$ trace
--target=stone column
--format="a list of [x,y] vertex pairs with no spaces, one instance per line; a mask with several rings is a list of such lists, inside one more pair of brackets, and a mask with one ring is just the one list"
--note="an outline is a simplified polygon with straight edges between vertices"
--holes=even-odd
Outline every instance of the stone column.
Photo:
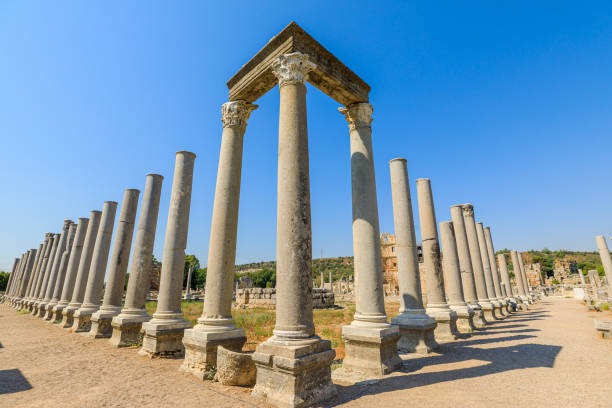
[[4,299],[7,300],[9,296],[11,287],[12,286],[16,271],[19,266],[20,262],[20,258],[15,258],[11,272],[9,276],[9,281],[8,279],[7,285],[4,296]]
[[493,284],[492,272],[484,236],[483,224],[480,222],[475,223],[476,227],[479,249],[484,272],[485,284],[487,295],[494,308],[492,316],[495,319],[499,319],[502,317],[501,312],[501,303],[497,300]]
[[62,231],[56,248],[53,257],[52,265],[44,296],[43,301],[39,306],[40,312],[39,317],[46,319],[48,314],[50,315],[52,310],[47,308],[53,297],[55,286],[58,276],[62,255],[65,249],[68,237],[70,226],[73,222],[70,220],[64,220]]
[[119,315],[114,317],[112,321],[113,332],[110,343],[118,347],[128,346],[139,343],[141,339],[140,332],[142,323],[150,319],[145,307],[147,293],[150,286],[153,250],[155,238],[163,176],[156,174],[147,175],[137,230],[135,235],[134,254],[131,261],[129,278],[124,307]]
[[34,300],[31,307],[33,315],[37,315],[39,311],[38,306],[42,300],[48,279],[48,273],[51,267],[50,265],[52,262],[53,250],[56,245],[59,238],[58,234],[49,233],[49,241],[43,258],[43,262],[41,268],[40,274],[35,291]]
[[185,300],[191,300],[191,287],[190,289],[191,284],[193,268],[193,266],[190,266],[188,270],[188,274],[186,282],[185,293]]
[[511,312],[516,310],[516,302],[512,294],[512,290],[508,268],[506,259],[505,254],[502,253],[497,255],[500,272],[504,287],[506,288],[505,291],[506,301],[508,306],[506,311]]
[[440,250],[433,198],[430,181],[426,178],[416,179],[423,257],[423,266],[425,273],[425,278],[427,294],[427,303],[426,308],[427,314],[433,317],[438,324],[435,332],[436,340],[441,341],[454,340],[460,337],[456,325],[457,313],[450,308],[446,301],[440,260]]
[[458,317],[457,322],[457,328],[463,333],[471,333],[475,328],[473,321],[474,312],[465,301],[463,291],[455,234],[452,221],[440,222],[440,235],[442,246],[442,268],[444,276],[444,285],[446,297],[451,310],[455,311]]
[[18,295],[20,287],[22,283],[22,279],[30,254],[30,250],[24,252],[22,256],[20,261],[19,266],[16,272],[15,277],[11,283],[11,287],[8,288],[11,299],[11,307],[16,307],[17,306],[16,302],[18,301]]
[[164,246],[157,308],[151,320],[142,324],[142,328],[145,332],[142,347],[139,353],[144,355],[169,356],[182,355],[184,350],[182,340],[184,329],[189,328],[191,324],[184,320],[181,308],[181,297],[183,277],[185,262],[185,251],[188,233],[191,195],[195,154],[190,152],[182,151],[176,153],[176,160]]
[[88,336],[95,338],[109,338],[112,334],[112,328],[111,323],[113,318],[119,314],[122,308],[123,292],[125,284],[125,280],[129,259],[140,191],[136,189],[126,189],[124,195],[115,237],[113,251],[110,260],[110,264],[106,286],[104,292],[104,297],[102,305],[99,310],[93,313],[91,317],[91,329]]
[[496,263],[495,253],[492,241],[492,235],[491,237],[490,227],[484,227],[483,229],[485,241],[486,250],[488,257],[492,275],[493,281],[493,286],[496,299],[501,304],[500,315],[502,316],[508,314],[507,309],[507,302],[505,301],[500,282],[499,272]]
[[31,277],[32,272],[37,251],[36,249],[31,249],[28,251],[27,262],[22,273],[21,282],[18,289],[16,293],[16,297],[15,301],[21,308],[21,301],[25,296],[27,285]]
[[[55,234],[46,270],[44,279],[41,288],[40,297],[40,301],[36,303],[35,315],[43,318],[46,311],[44,308],[50,299],[51,294],[47,295],[48,292],[51,285],[53,268],[54,268],[55,260],[59,257],[58,252],[58,248],[61,238],[61,234]],[[66,235],[65,234],[62,230],[62,234]]]
[[582,269],[578,271],[579,277],[582,285],[586,285],[586,283],[584,277],[583,271]]
[[239,203],[244,133],[251,113],[257,106],[244,101],[231,101],[222,105],[222,121],[223,125],[209,246],[206,290],[203,312],[194,328],[185,330],[183,340],[185,351],[185,359],[181,369],[202,378],[206,372],[216,365],[216,353],[218,344],[237,352],[241,350],[246,338],[244,330],[236,328],[231,313]]
[[32,269],[29,280],[28,280],[24,295],[20,304],[20,310],[26,308],[32,288],[36,279],[37,270],[44,244],[40,244],[36,254],[35,260]]
[[494,313],[494,307],[489,298],[487,292],[483,264],[480,252],[474,214],[474,208],[470,203],[462,205],[463,210],[463,214],[471,261],[474,274],[478,302],[482,309],[483,313],[483,318],[485,322],[495,320]]
[[92,258],[101,218],[101,212],[95,210],[90,212],[90,216],[86,233],[84,240],[82,254],[78,263],[77,274],[75,281],[70,303],[62,312],[62,317],[61,327],[71,330],[74,322],[74,313],[81,307],[85,294]]
[[455,205],[450,207],[451,216],[454,231],[459,263],[464,299],[474,313],[472,320],[474,328],[483,328],[486,324],[483,312],[478,300],[474,275],[471,259],[465,224],[463,216],[463,205]]
[[265,398],[273,406],[298,406],[297,401],[301,401],[304,406],[312,405],[335,394],[335,388],[331,381],[331,363],[335,355],[330,342],[319,338],[314,332],[312,304],[312,249],[306,97],[305,81],[309,72],[315,68],[306,55],[297,52],[279,56],[273,63],[272,71],[279,81],[280,98],[277,197],[277,273],[276,296],[276,323],[273,336],[258,346],[253,358],[257,367],[257,377],[253,394]]
[[111,241],[117,206],[117,202],[111,201],[106,201],[103,207],[102,214],[95,242],[85,294],[81,307],[74,313],[73,332],[87,334],[91,328],[91,315],[99,309],[110,248]]
[[411,353],[427,354],[439,348],[434,336],[434,330],[437,326],[436,320],[427,315],[423,306],[417,254],[417,247],[406,159],[399,158],[389,161],[392,192],[394,225],[395,230],[399,288],[400,292],[400,307],[398,316],[394,317],[391,322],[399,327],[401,337],[398,342],[399,351]]
[[595,237],[596,242],[606,277],[608,284],[608,304],[612,304],[612,260],[608,248],[607,243],[604,236],[600,235]]
[[51,233],[46,233],[42,248],[39,252],[40,256],[36,268],[36,270],[28,296],[25,302],[26,311],[31,312],[33,303],[37,300],[37,286],[41,280],[43,269],[44,256],[51,241],[50,242]]
[[518,291],[518,295],[515,299],[517,300],[518,305],[521,310],[527,309],[528,301],[521,272],[519,261],[519,256],[516,250],[511,250],[511,259],[513,266],[514,273]]
[[521,253],[517,252],[518,257],[518,261],[520,268],[521,276],[524,286],[526,295],[528,299],[529,303],[533,303],[533,299],[531,295],[530,290],[529,284],[527,279],[525,270]]
[[83,249],[86,233],[88,229],[89,222],[89,218],[79,218],[73,243],[71,248],[68,262],[66,268],[66,274],[63,285],[60,300],[53,308],[54,317],[54,321],[58,322],[63,319],[63,310],[69,305],[73,292],[78,270],[78,266],[80,261]]
[[[69,228],[67,235],[63,253],[62,254],[57,275],[56,281],[51,300],[47,305],[47,313],[44,319],[55,324],[56,320],[54,317],[55,312],[53,310],[61,299],[61,291],[63,287],[66,272],[71,249],[77,228],[76,224],[72,223]],[[61,315],[58,317],[56,316],[58,323],[61,319]]]
[[324,275],[322,270],[320,271],[321,283],[320,288],[323,289],[325,285],[324,284]]

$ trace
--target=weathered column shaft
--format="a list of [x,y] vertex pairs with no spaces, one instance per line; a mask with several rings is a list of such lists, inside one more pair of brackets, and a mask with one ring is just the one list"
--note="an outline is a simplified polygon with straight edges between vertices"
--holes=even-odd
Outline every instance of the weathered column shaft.
[[18,293],[20,289],[22,282],[22,277],[27,265],[28,259],[30,255],[30,251],[28,249],[22,256],[19,267],[17,270],[14,281],[13,281],[9,290],[10,294],[14,299],[18,297]]
[[41,293],[43,292],[45,283],[48,278],[47,271],[50,257],[52,253],[52,249],[55,244],[56,235],[49,232],[47,246],[44,253],[42,262],[34,293],[33,294],[33,300],[37,301],[41,299]]
[[506,259],[505,254],[501,253],[497,255],[498,262],[503,283],[506,289],[505,292],[507,299],[513,298],[512,286],[511,286],[509,273]]
[[24,298],[25,294],[29,280],[30,279],[37,251],[36,249],[32,249],[28,251],[27,262],[22,274],[21,283],[18,291],[16,295],[19,298]]
[[467,305],[464,298],[459,266],[459,262],[454,231],[452,222],[446,221],[440,223],[440,235],[443,253],[442,256],[442,269],[444,274],[445,292],[448,302],[450,306],[457,305]]
[[47,303],[51,301],[55,287],[58,276],[62,255],[65,249],[69,231],[72,220],[64,220],[64,223],[60,237],[54,254],[52,267],[50,271],[50,275],[45,294],[43,301]]
[[522,297],[526,297],[527,293],[524,284],[520,267],[518,255],[517,251],[513,250],[511,252],[511,258],[515,277],[515,281],[517,285],[518,289],[518,294]]
[[503,299],[503,294],[501,289],[498,269],[496,264],[495,255],[490,228],[491,227],[484,227],[483,231],[484,233],[486,247],[490,265],[493,281],[493,285],[496,297],[499,299]]
[[28,300],[34,284],[38,270],[38,265],[42,256],[41,256],[43,249],[45,243],[39,245],[39,247],[36,253],[36,257],[33,265],[32,272],[28,281],[25,292],[24,297],[25,302]]
[[467,236],[465,222],[463,216],[463,210],[462,205],[453,205],[450,209],[454,232],[459,262],[464,298],[472,307],[477,306],[478,296],[477,298],[476,287]]
[[612,297],[612,261],[607,244],[605,237],[602,235],[595,237],[596,243],[600,256],[603,266],[606,277],[609,287],[609,297]]
[[86,235],[89,223],[89,218],[79,218],[78,221],[77,228],[67,267],[66,276],[62,290],[61,298],[59,303],[63,306],[67,306],[71,299],[77,275],[79,263],[81,258]]
[[526,272],[524,266],[522,256],[520,252],[518,252],[517,251],[518,261],[520,268],[521,277],[523,281],[525,291],[527,296],[529,297],[530,293],[530,288],[529,283],[526,276]]
[[483,225],[481,222],[476,222],[476,228],[480,254],[483,266],[487,296],[491,300],[497,300],[493,284],[492,272],[486,245],[484,234]]
[[66,274],[68,263],[74,239],[78,225],[74,223],[70,225],[65,246],[60,263],[57,276],[56,283],[53,294],[52,298],[52,302],[57,303],[61,298],[62,291]]

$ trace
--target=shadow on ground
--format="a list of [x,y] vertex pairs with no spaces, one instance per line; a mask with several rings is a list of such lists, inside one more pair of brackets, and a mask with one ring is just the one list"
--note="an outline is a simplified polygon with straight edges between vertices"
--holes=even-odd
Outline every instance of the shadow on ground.
[[32,389],[32,387],[28,380],[25,378],[19,369],[11,369],[7,370],[0,370],[0,395],[9,394],[28,390]]

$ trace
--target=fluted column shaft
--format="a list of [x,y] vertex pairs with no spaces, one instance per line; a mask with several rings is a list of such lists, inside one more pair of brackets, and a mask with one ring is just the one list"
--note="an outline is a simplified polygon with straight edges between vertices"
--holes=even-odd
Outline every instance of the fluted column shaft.
[[526,272],[524,266],[522,256],[520,252],[517,252],[519,267],[520,265],[520,270],[525,290],[526,296],[530,297],[530,288],[528,280],[526,276]]

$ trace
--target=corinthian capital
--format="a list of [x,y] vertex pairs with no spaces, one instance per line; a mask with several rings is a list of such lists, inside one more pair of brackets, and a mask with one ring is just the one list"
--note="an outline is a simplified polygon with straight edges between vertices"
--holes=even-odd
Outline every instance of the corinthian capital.
[[472,204],[467,203],[462,205],[463,215],[473,217],[474,215],[474,208]]
[[273,63],[272,71],[279,81],[279,87],[286,84],[305,84],[307,74],[317,66],[310,61],[308,56],[299,52],[293,52],[295,53],[286,54],[279,56],[277,60]]
[[342,107],[338,108],[339,112],[343,114],[349,124],[349,127],[351,130],[362,127],[370,127],[372,122],[372,117],[373,109],[372,105],[366,102],[360,102],[351,104],[347,107]]
[[223,128],[236,126],[245,129],[249,118],[252,111],[258,108],[258,106],[241,100],[239,101],[233,101],[227,102],[222,105],[222,118]]

